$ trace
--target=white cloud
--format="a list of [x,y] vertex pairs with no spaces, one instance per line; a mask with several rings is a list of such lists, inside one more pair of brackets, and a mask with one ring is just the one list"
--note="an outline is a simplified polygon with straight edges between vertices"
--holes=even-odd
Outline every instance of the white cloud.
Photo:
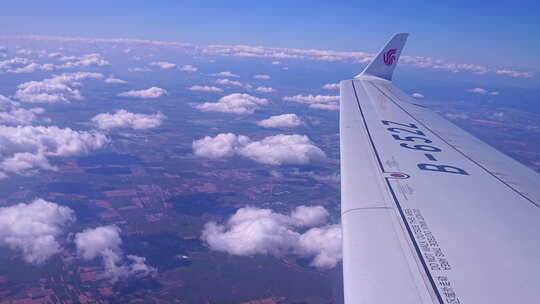
[[424,95],[420,93],[414,93],[413,92],[412,97],[419,99],[424,98]]
[[482,88],[471,88],[473,89],[469,89],[468,91],[474,93],[481,94],[483,95],[488,93],[488,91],[486,89]]
[[0,71],[5,72],[13,71],[15,69],[21,68],[30,64],[32,61],[26,58],[16,57],[14,58],[8,59],[1,61],[0,62]]
[[199,157],[211,158],[213,159],[233,156],[237,151],[238,148],[244,145],[250,141],[246,136],[238,136],[232,133],[221,133],[214,137],[207,136],[201,139],[197,140],[192,143],[192,147],[195,155]]
[[330,83],[323,85],[323,89],[331,90],[338,89],[340,88],[340,84],[338,83]]
[[200,104],[195,105],[194,107],[202,111],[207,112],[219,112],[237,114],[251,114],[262,105],[267,104],[268,100],[267,99],[255,97],[248,94],[235,93],[228,95],[221,98],[216,102],[207,102]]
[[32,202],[27,204],[22,203],[8,207],[0,208],[0,244],[8,247],[14,250],[22,252],[24,260],[29,263],[40,264],[53,255],[59,253],[62,249],[57,238],[63,233],[62,228],[75,220],[73,211],[69,208],[58,205],[41,199],[37,199]]
[[218,84],[226,85],[231,86],[237,86],[241,87],[244,85],[241,82],[237,81],[230,80],[228,79],[217,79],[215,82]]
[[9,111],[4,112],[0,112],[0,123],[10,125],[26,125],[30,124],[38,119],[37,116],[45,112],[43,108],[34,108],[28,109],[20,108],[16,108]]
[[211,86],[207,86],[195,85],[187,89],[194,91],[211,92],[223,92],[223,89],[217,87]]
[[125,128],[130,128],[138,130],[144,130],[159,127],[162,123],[166,117],[162,113],[150,114],[138,114],[129,112],[123,109],[117,110],[114,114],[106,113],[102,113],[95,116],[90,120],[96,124],[98,128],[102,129]]
[[[210,249],[229,253],[233,255],[248,256],[259,254],[270,255],[279,257],[292,254],[300,256],[313,258],[311,265],[320,268],[332,268],[341,260],[341,237],[339,225],[332,225],[309,229],[303,234],[297,231],[297,227],[311,227],[315,225],[321,225],[326,223],[327,211],[321,207],[314,207],[300,206],[291,213],[295,216],[276,213],[271,210],[251,207],[241,208],[222,225],[215,222],[208,222],[204,227],[201,238]],[[298,218],[303,219],[308,218],[317,220],[309,222],[299,222]]]
[[317,109],[325,110],[338,111],[339,109],[339,104],[335,103],[326,104],[322,103],[314,103],[309,105],[310,108]]
[[[211,45],[202,49],[204,53],[225,56],[248,57],[280,59],[285,58],[291,59],[312,60],[331,62],[340,61],[344,62],[365,63],[369,62],[373,59],[374,54],[362,52],[344,52],[328,50],[277,48],[258,46],[257,47],[244,45]],[[469,72],[480,75],[488,73],[493,73],[515,77],[528,78],[534,76],[534,73],[518,71],[507,69],[492,69],[488,67],[474,64],[448,62],[444,60],[427,57],[405,55],[400,58],[401,63],[420,68],[427,68],[452,72]],[[272,64],[280,64],[280,61],[273,61]]]
[[273,136],[267,137],[260,141],[251,142],[239,150],[239,154],[260,163],[273,165],[292,164],[307,164],[314,161],[324,160],[326,156],[322,150],[313,144],[307,136],[303,135],[286,135],[281,134]]
[[82,232],[76,234],[75,238],[75,242],[77,249],[79,255],[88,260],[96,258],[105,251],[109,250],[119,252],[122,241],[120,234],[120,229],[116,226],[101,226],[91,229],[86,229]]
[[229,71],[225,71],[223,72],[215,73],[211,74],[211,76],[220,77],[224,77],[239,78],[240,76]]
[[[79,42],[83,42],[91,44],[102,43],[109,43],[115,45],[123,44],[130,47],[141,46],[168,46],[175,47],[175,49],[185,48],[186,49],[192,49],[193,45],[187,43],[167,41],[150,40],[138,39],[114,38],[94,38],[76,37],[54,36],[50,36],[31,35],[27,36],[20,36],[23,38],[38,40],[43,41],[43,40],[60,41]],[[126,48],[124,52],[127,50]]]
[[69,103],[74,100],[82,100],[83,98],[79,90],[75,87],[79,87],[82,85],[79,81],[89,79],[99,79],[103,78],[103,74],[98,73],[80,72],[74,73],[66,73],[39,81],[32,81],[23,83],[17,86],[17,90],[15,94],[15,98],[24,102],[35,103]]
[[290,214],[295,226],[304,227],[312,227],[322,225],[326,223],[329,215],[328,211],[324,207],[320,206],[310,206],[312,207],[304,206],[299,206]]
[[120,279],[126,278],[131,275],[137,273],[139,274],[150,275],[156,272],[156,269],[145,264],[145,258],[132,255],[129,255],[128,258],[132,263],[128,265],[125,261],[124,255],[121,249],[122,240],[120,236],[121,229],[111,224],[110,226],[102,226],[91,229],[87,229],[75,235],[75,242],[78,254],[85,260],[91,260],[97,258],[101,258],[105,269],[105,275],[114,282]]
[[180,71],[191,72],[195,72],[199,69],[197,67],[190,65],[184,65],[178,68]]
[[484,95],[499,95],[499,92],[497,91],[490,91],[486,89],[477,87],[478,88],[474,88],[467,90],[469,92]]
[[134,68],[128,68],[128,71],[131,72],[148,72],[152,70],[148,68],[136,67]]
[[156,66],[162,69],[172,69],[177,67],[177,65],[176,64],[165,61],[158,61],[156,62],[152,62],[148,65],[152,66]]
[[335,95],[313,95],[309,94],[311,95],[305,95],[285,96],[283,99],[286,101],[292,101],[302,103],[328,103],[335,102],[339,101],[339,96]]
[[167,94],[167,90],[157,87],[152,87],[147,89],[141,90],[133,90],[125,92],[119,93],[118,96],[125,97],[131,97],[145,99],[155,99]]
[[511,77],[518,78],[530,78],[534,76],[534,73],[530,72],[524,72],[506,69],[501,69],[503,70],[496,70],[495,73],[501,75],[507,75]]
[[105,83],[114,84],[123,84],[127,83],[127,81],[120,79],[116,78],[112,75],[110,76],[104,80]]
[[34,52],[32,50],[22,49],[18,49],[15,53],[19,55],[32,55]]
[[67,61],[59,68],[75,68],[93,66],[106,66],[110,64],[107,60],[103,59],[101,55],[97,53],[93,53],[91,54],[87,54],[77,57],[78,56],[60,57],[59,60],[62,61]]
[[[36,35],[22,37],[41,41],[46,40],[70,41],[90,43],[92,44],[96,43],[123,44],[133,48],[148,46],[165,46],[213,55],[224,56],[249,57],[258,58],[268,58],[274,60],[270,63],[277,65],[282,63],[278,60],[285,59],[312,60],[331,62],[342,61],[340,62],[366,63],[372,60],[375,55],[371,53],[325,50],[282,48],[278,48],[258,46],[238,45],[213,45],[202,47],[197,47],[188,43],[165,41],[134,39],[125,39],[113,38],[109,39],[97,38],[65,37],[43,36],[37,36]],[[442,70],[452,72],[468,72],[480,75],[490,73],[512,77],[527,78],[534,77],[535,73],[528,71],[518,71],[510,69],[496,69],[475,64],[465,63],[452,63],[445,60],[429,57],[405,55],[400,58],[401,63],[419,68],[427,68],[437,70]]]
[[270,87],[257,87],[255,90],[255,91],[263,93],[271,93],[277,91],[274,88]]
[[266,74],[258,74],[254,76],[255,79],[266,80],[271,79],[271,76]]
[[17,64],[13,64],[12,68],[5,69],[4,72],[11,73],[19,74],[24,73],[32,73],[36,71],[52,71],[58,68],[58,67],[52,64],[41,64],[33,62],[32,62],[25,65]]
[[20,108],[20,103],[13,101],[6,97],[0,94],[0,123],[10,125],[25,125],[30,124],[38,119],[38,115],[43,113],[45,109],[39,108],[34,108],[28,109]]
[[49,164],[49,157],[83,155],[100,148],[109,142],[109,139],[104,135],[98,132],[77,131],[67,128],[59,128],[55,126],[46,127],[42,126],[21,126],[13,127],[0,125],[0,142],[2,142],[0,149],[0,170],[20,174],[31,174],[35,172],[31,169],[38,168],[49,170],[57,169]]
[[291,101],[301,103],[309,104],[309,107],[314,109],[331,110],[335,111],[339,110],[339,96],[333,95],[313,95],[305,95],[285,96],[283,99],[286,101]]
[[62,53],[58,52],[51,52],[53,53],[49,53],[47,56],[50,58],[58,58],[63,57]]
[[318,268],[333,268],[342,258],[342,233],[340,225],[328,225],[328,226],[316,228],[312,228],[300,236],[299,240],[296,247],[296,253],[303,256],[314,256],[311,265]]
[[288,164],[307,164],[314,161],[320,161],[326,159],[325,153],[319,148],[313,144],[307,136],[299,135],[287,135],[281,134],[264,138],[260,141],[252,141],[246,136],[238,136],[231,133],[223,134],[212,137],[207,136],[204,138],[193,142],[193,146],[194,154],[200,157],[215,158],[229,157],[235,155],[239,155],[263,164],[277,165]]
[[279,115],[273,116],[259,122],[258,123],[259,126],[267,128],[290,128],[298,126],[302,124],[303,123],[301,119],[295,114],[281,114],[283,115]]

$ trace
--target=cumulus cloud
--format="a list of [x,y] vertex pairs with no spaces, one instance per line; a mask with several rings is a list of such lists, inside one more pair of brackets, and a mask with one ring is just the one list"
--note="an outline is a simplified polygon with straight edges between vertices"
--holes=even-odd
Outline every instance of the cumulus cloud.
[[59,67],[61,68],[75,68],[93,66],[105,66],[109,65],[109,62],[103,58],[100,54],[96,53],[87,54],[80,56],[69,56],[59,57],[59,61],[65,61],[65,63]]
[[96,124],[98,128],[102,129],[125,128],[130,128],[138,130],[144,130],[159,127],[162,123],[166,117],[162,113],[150,114],[138,114],[129,112],[123,109],[117,110],[114,114],[106,113],[102,113],[95,116],[90,120]]
[[145,99],[155,99],[167,94],[167,90],[157,87],[152,87],[147,89],[141,90],[132,90],[125,92],[119,93],[118,96],[125,97],[131,97]]
[[240,76],[229,71],[225,71],[223,72],[215,73],[211,74],[211,76],[220,77],[224,77],[239,78]]
[[190,65],[184,65],[180,67],[177,68],[181,71],[190,72],[195,72],[199,69],[197,67]]
[[104,80],[105,83],[114,84],[123,84],[127,83],[127,81],[120,79],[116,78],[112,75],[110,76]]
[[469,92],[478,94],[483,95],[499,95],[499,92],[497,91],[490,91],[486,89],[477,87],[478,88],[474,88],[467,90]]
[[237,155],[249,158],[259,163],[272,165],[293,164],[307,164],[314,161],[320,161],[326,159],[325,153],[319,148],[313,144],[307,136],[303,135],[285,135],[281,134],[264,138],[260,141],[253,141],[245,136],[238,136],[232,133],[222,134],[213,137],[207,136],[202,139],[194,141],[192,145],[195,156],[210,158],[219,158]]
[[340,87],[339,83],[330,83],[323,85],[322,88],[325,89],[330,90],[339,89]]
[[[329,62],[334,62],[338,61],[345,62],[366,63],[371,61],[375,55],[371,53],[361,52],[345,52],[329,50],[278,48],[258,46],[236,45],[211,45],[206,47],[202,48],[203,52],[215,55],[226,56],[262,58],[283,59],[292,59],[313,60]],[[509,69],[494,69],[481,65],[466,63],[455,63],[430,57],[404,55],[399,59],[403,64],[410,65],[419,68],[427,68],[452,72],[468,72],[481,75],[488,73],[493,73],[515,77],[526,78],[533,77],[535,73],[529,72],[517,71]],[[272,64],[281,64],[276,59]]]
[[213,86],[208,86],[195,85],[188,88],[188,89],[192,91],[213,92],[223,92],[223,89]]
[[420,93],[414,93],[413,92],[412,97],[419,99],[424,98],[424,95]]
[[26,73],[32,73],[36,71],[51,71],[57,69],[59,67],[49,63],[47,64],[42,64],[34,62],[28,59],[16,57],[11,59],[0,61],[0,71],[7,73],[13,73],[17,74]]
[[0,112],[0,123],[10,125],[26,125],[30,124],[38,119],[38,115],[44,113],[44,108],[30,108],[32,109],[17,108],[13,107],[11,110]]
[[311,227],[320,225],[325,224],[329,215],[328,211],[324,207],[320,206],[314,206],[310,207],[306,206],[299,206],[292,212],[290,216],[294,222],[294,226],[305,227]]
[[105,269],[105,275],[110,278],[113,282],[127,277],[136,273],[146,275],[155,273],[156,269],[145,264],[145,258],[132,255],[127,257],[131,264],[126,263],[124,255],[121,249],[122,240],[120,236],[121,229],[111,224],[110,226],[102,226],[91,229],[87,229],[75,235],[75,242],[78,254],[85,260],[92,260],[99,257],[102,261]]
[[231,94],[221,98],[216,102],[207,102],[200,104],[194,105],[195,108],[205,112],[219,112],[235,114],[251,114],[262,105],[268,104],[268,100],[264,98],[260,98],[246,94],[236,93]]
[[489,92],[486,89],[482,88],[471,88],[473,89],[469,89],[468,91],[473,93],[482,94],[486,94]]
[[[165,41],[134,39],[120,39],[116,38],[106,39],[71,37],[28,36],[29,39],[44,40],[73,41],[91,43],[97,43],[124,44],[130,46],[136,45],[139,46],[169,46],[213,55],[222,56],[249,57],[271,59],[272,65],[277,65],[281,64],[280,60],[285,59],[313,60],[329,62],[341,62],[366,63],[372,60],[375,54],[364,52],[355,52],[309,49],[279,48],[259,46],[237,45],[211,45],[203,47],[196,47],[188,43]],[[509,69],[496,69],[480,65],[468,63],[455,63],[440,59],[429,57],[403,55],[400,59],[401,63],[419,68],[427,68],[437,70],[442,70],[452,72],[468,72],[480,75],[490,73],[512,77],[525,78],[535,77],[535,73],[528,71],[520,71]]]
[[313,95],[309,94],[311,95],[305,95],[285,96],[284,99],[286,101],[292,101],[302,103],[327,103],[339,101],[339,96],[323,95]]
[[329,225],[324,227],[313,228],[302,234],[295,249],[297,254],[304,256],[312,256],[314,257],[311,263],[312,266],[319,268],[333,268],[342,259],[342,233],[340,225]]
[[266,80],[271,79],[271,76],[266,74],[258,74],[254,76],[255,79]]
[[15,127],[0,125],[0,142],[2,142],[0,149],[0,170],[18,174],[30,174],[34,173],[33,169],[57,170],[55,167],[49,164],[49,157],[83,155],[100,148],[109,142],[108,138],[99,132],[75,131],[69,128],[59,128],[55,126],[46,127],[42,126],[19,126]]
[[25,125],[30,124],[38,119],[38,115],[44,112],[44,108],[36,108],[26,109],[20,107],[20,103],[13,101],[6,97],[0,94],[0,123],[10,125]]
[[201,139],[194,141],[192,145],[193,150],[195,155],[201,157],[210,158],[214,159],[233,156],[237,151],[238,148],[243,146],[249,142],[249,138],[245,136],[238,136],[232,133],[221,133],[214,137],[207,136]]
[[325,110],[338,111],[339,109],[339,104],[335,103],[326,104],[318,103],[314,103],[309,105],[310,108],[317,109]]
[[[87,54],[79,57],[73,56],[68,57],[59,55],[59,56],[55,55],[59,53],[53,53],[48,56],[51,58],[56,58],[60,61],[65,61],[61,64],[43,63],[34,62],[36,61],[32,59],[17,57],[2,61],[0,61],[0,71],[8,73],[32,73],[36,71],[48,71],[94,66],[100,66],[109,65],[108,61],[103,59],[100,54]],[[20,50],[16,53],[27,55],[35,53],[34,51],[24,50]],[[37,52],[41,55],[45,55],[44,54]]]
[[241,82],[237,81],[235,81],[227,79],[217,79],[216,82],[218,84],[230,86],[237,86],[241,87],[244,85]]
[[8,207],[0,208],[0,244],[22,253],[24,261],[34,264],[40,264],[53,255],[61,252],[62,248],[58,241],[58,237],[63,234],[62,228],[70,223],[75,221],[74,213],[71,209],[42,199],[37,199],[30,203],[22,203]]
[[260,163],[273,165],[292,164],[307,164],[313,161],[319,161],[325,159],[326,157],[325,153],[319,148],[313,144],[307,136],[303,135],[286,135],[280,134],[273,136],[267,137],[260,141],[255,141],[251,142],[239,150],[239,154]]
[[154,66],[158,67],[162,69],[172,69],[177,67],[177,65],[176,64],[165,61],[156,61],[158,62],[153,62],[149,63],[150,66]]
[[271,93],[277,91],[274,88],[270,87],[257,87],[255,90],[255,91],[263,93]]
[[[37,63],[34,59],[26,58],[17,57],[9,59],[0,62],[0,71],[7,73],[32,73],[36,71],[49,71],[73,68],[76,67],[86,67],[92,65],[103,65],[109,63],[101,58],[86,58],[70,57],[74,61],[69,61],[62,64],[44,63]],[[26,50],[23,50],[26,52],[20,52],[18,53],[27,55]],[[48,56],[52,58],[57,56]],[[62,58],[68,58],[67,56]]]
[[302,124],[303,123],[301,119],[295,114],[284,114],[280,115],[272,116],[267,119],[258,122],[258,125],[262,127],[269,128],[290,128],[298,126]]
[[139,67],[136,67],[134,68],[128,68],[128,71],[131,72],[148,72],[152,70],[148,68]]
[[[318,225],[326,224],[328,213],[323,207],[316,207],[300,206],[289,215],[276,213],[269,209],[262,209],[251,207],[241,208],[222,225],[215,222],[208,222],[204,227],[201,238],[211,250],[226,252],[233,255],[248,256],[259,254],[270,255],[280,257],[286,255],[295,255],[312,258],[311,266],[322,268],[332,268],[341,260],[341,237],[339,225],[330,225],[312,228],[303,233],[298,232],[298,227],[304,227],[308,228]],[[299,219],[308,219],[308,221],[299,221]]]
[[17,90],[15,94],[15,98],[21,101],[31,103],[69,103],[74,100],[82,100],[83,98],[77,87],[83,86],[80,82],[81,80],[92,79],[99,79],[103,78],[103,74],[99,73],[79,72],[74,73],[66,73],[39,81],[32,81],[23,83],[17,86]]
[[292,96],[285,96],[283,99],[286,101],[291,101],[300,103],[309,104],[309,107],[314,109],[331,110],[339,110],[339,96],[335,95],[299,95]]
[[511,70],[507,69],[503,69],[501,70],[496,70],[495,73],[501,75],[505,75],[516,78],[530,78],[534,76],[534,73],[530,72],[526,72]]

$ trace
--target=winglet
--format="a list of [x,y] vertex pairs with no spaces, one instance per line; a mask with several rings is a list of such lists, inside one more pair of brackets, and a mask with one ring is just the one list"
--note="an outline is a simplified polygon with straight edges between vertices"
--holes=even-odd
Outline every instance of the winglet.
[[357,78],[363,76],[373,76],[382,78],[391,81],[393,72],[406,41],[409,34],[407,33],[397,33],[389,40],[385,46],[363,71],[354,78]]

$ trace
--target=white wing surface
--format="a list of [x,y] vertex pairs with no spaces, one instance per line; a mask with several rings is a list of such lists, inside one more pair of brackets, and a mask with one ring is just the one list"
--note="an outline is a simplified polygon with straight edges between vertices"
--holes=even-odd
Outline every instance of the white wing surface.
[[354,79],[342,81],[340,90],[341,100],[340,123],[341,147],[342,211],[345,304],[368,303],[388,304],[403,303],[540,303],[540,289],[537,276],[540,272],[540,175],[486,144],[424,107],[415,104],[414,100],[391,83],[392,74],[408,34],[396,34],[368,67]]

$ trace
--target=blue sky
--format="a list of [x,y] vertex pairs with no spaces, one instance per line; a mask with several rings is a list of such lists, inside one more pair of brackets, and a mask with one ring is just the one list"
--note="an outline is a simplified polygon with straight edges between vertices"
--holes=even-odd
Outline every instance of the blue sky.
[[376,51],[393,32],[409,31],[412,35],[407,47],[407,53],[411,55],[428,56],[459,62],[518,68],[535,71],[540,71],[540,61],[536,57],[540,50],[540,3],[535,1],[403,1],[398,3],[391,1],[195,1],[36,1],[30,2],[10,1],[3,4],[0,13],[0,33],[5,35],[28,34],[117,38],[141,38],[191,42],[198,44],[225,43],[319,49]]

